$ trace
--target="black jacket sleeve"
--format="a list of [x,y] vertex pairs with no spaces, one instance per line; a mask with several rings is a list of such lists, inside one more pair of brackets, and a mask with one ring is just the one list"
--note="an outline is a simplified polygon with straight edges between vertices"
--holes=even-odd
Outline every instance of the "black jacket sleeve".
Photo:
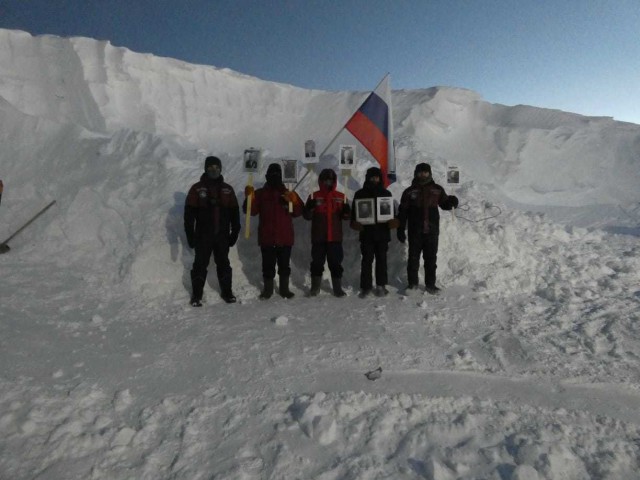
[[239,232],[241,227],[240,220],[240,206],[230,207],[229,211],[231,230],[231,235],[237,235]]

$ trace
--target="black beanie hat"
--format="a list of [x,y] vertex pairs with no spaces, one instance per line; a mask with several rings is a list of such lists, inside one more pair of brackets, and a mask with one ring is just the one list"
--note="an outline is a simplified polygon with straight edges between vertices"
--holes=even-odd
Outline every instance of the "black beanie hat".
[[277,174],[282,175],[282,169],[280,164],[278,163],[271,163],[268,167],[266,174],[267,177],[271,174]]
[[205,171],[212,165],[217,165],[221,170],[222,168],[221,161],[218,157],[212,156],[210,156],[205,159],[204,169]]
[[319,175],[318,180],[319,184],[327,180],[333,180],[335,183],[337,180],[337,176],[334,170],[332,169],[323,169]]
[[382,172],[380,168],[376,167],[371,167],[366,171],[365,180],[367,181],[376,176],[380,178],[381,181],[382,179]]
[[426,163],[420,163],[416,165],[414,172],[414,176],[415,176],[420,172],[427,172],[431,175],[432,173],[430,165]]

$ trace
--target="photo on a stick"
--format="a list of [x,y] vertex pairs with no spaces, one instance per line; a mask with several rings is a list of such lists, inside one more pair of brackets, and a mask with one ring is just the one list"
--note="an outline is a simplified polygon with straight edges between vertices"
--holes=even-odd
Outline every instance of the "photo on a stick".
[[339,156],[339,165],[340,169],[353,169],[355,161],[356,145],[340,145]]
[[304,146],[304,158],[303,163],[307,164],[318,163],[319,161],[319,157],[317,153],[316,146],[316,141],[311,139],[305,141]]
[[261,154],[261,150],[253,148],[249,148],[244,151],[244,171],[248,173],[258,173],[260,166]]
[[298,170],[297,165],[298,161],[294,159],[282,159],[283,175],[283,183],[298,183]]

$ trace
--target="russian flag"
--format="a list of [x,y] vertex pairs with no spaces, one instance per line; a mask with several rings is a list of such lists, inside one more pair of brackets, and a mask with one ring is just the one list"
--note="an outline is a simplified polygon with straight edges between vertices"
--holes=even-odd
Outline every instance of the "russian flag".
[[379,164],[384,177],[383,180],[385,187],[395,180],[395,165],[392,140],[392,123],[391,100],[388,74],[380,83],[348,121],[345,127],[369,152]]

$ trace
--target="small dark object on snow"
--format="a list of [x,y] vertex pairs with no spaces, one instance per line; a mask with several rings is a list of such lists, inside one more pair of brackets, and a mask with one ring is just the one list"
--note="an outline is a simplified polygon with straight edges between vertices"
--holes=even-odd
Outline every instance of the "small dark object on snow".
[[365,373],[366,379],[374,381],[380,378],[381,378],[382,369],[383,368],[379,367],[376,369]]

